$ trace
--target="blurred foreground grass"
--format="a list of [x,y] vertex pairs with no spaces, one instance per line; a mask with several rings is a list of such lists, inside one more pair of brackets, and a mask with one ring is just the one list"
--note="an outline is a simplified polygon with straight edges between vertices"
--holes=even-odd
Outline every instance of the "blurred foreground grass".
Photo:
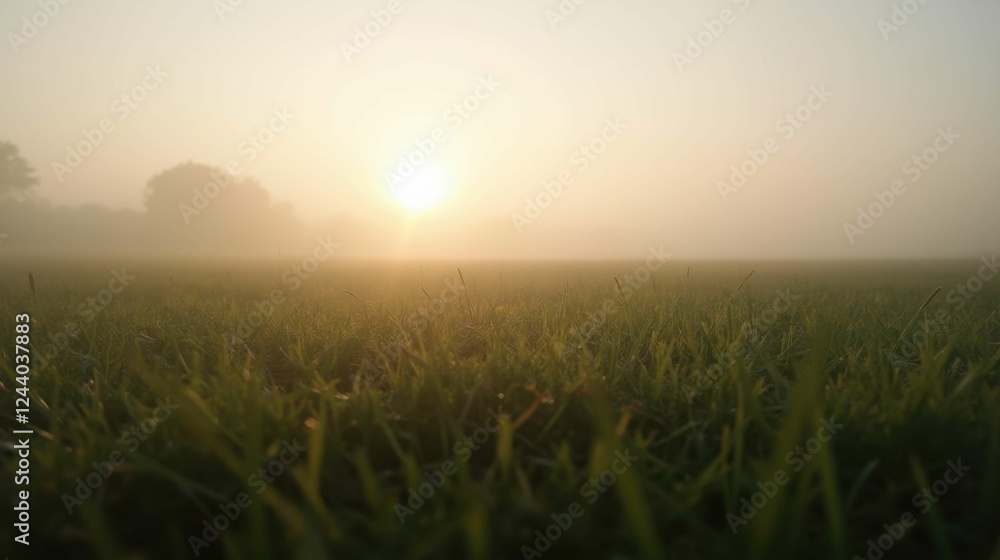
[[[997,317],[1000,280],[969,299],[948,296],[978,270],[977,263],[871,264],[668,264],[640,283],[639,263],[555,264],[464,263],[456,266],[324,263],[316,272],[287,274],[299,261],[259,263],[6,262],[0,272],[0,401],[6,528],[13,518],[15,457],[14,315],[29,312],[35,367],[31,380],[31,554],[5,537],[11,558],[194,558],[294,558],[628,558],[877,558],[870,542],[891,543],[885,558],[1000,558],[1000,322]],[[940,285],[942,291],[904,332],[926,297]],[[37,304],[27,282],[30,269],[37,283]],[[956,479],[950,468],[957,462],[969,470]],[[116,294],[115,271],[129,284]]]

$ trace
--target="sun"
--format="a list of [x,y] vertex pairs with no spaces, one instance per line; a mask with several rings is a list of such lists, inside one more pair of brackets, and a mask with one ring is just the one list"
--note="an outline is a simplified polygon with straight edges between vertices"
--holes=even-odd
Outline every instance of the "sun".
[[447,189],[447,179],[441,168],[434,164],[429,162],[415,168],[412,172],[405,176],[401,174],[394,177],[389,186],[394,198],[402,205],[412,211],[419,211],[428,209],[440,201]]

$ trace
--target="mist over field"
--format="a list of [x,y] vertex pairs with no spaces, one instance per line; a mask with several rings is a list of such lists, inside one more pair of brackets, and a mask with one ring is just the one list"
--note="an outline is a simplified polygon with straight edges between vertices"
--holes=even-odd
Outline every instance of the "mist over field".
[[686,2],[466,2],[459,6],[440,0],[344,6],[302,1],[280,4],[185,1],[153,6],[99,1],[94,4],[7,2],[0,9],[8,47],[0,51],[5,75],[1,135],[37,173],[34,187],[0,190],[0,225],[6,253],[244,253],[308,252],[317,235],[336,234],[348,254],[376,258],[638,258],[650,244],[668,243],[677,256],[697,259],[786,258],[939,258],[989,255],[1000,232],[992,210],[1000,204],[995,146],[1000,145],[1000,114],[992,100],[998,88],[998,5],[848,1],[828,5],[778,6],[750,0]]

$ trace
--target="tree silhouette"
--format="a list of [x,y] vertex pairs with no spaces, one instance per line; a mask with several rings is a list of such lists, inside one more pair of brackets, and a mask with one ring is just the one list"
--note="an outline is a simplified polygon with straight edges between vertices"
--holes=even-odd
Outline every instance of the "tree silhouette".
[[27,190],[39,182],[34,174],[34,170],[31,166],[20,154],[16,146],[8,142],[0,141],[0,197],[19,193]]
[[150,180],[145,191],[145,235],[151,247],[169,251],[253,253],[277,252],[278,247],[301,243],[304,230],[291,205],[283,202],[273,202],[267,190],[252,179],[232,176],[215,167],[188,162],[160,173]]

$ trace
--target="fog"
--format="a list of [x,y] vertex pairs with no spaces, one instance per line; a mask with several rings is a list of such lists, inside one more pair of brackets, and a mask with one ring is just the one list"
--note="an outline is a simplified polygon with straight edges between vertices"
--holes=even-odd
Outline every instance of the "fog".
[[271,255],[309,252],[319,238],[336,238],[345,256],[397,259],[525,259],[638,258],[654,246],[686,259],[818,259],[976,257],[994,252],[1000,224],[993,215],[1000,204],[1000,112],[997,108],[1000,6],[995,3],[880,2],[768,3],[754,0],[575,2],[400,0],[342,6],[302,0],[272,3],[184,0],[156,6],[99,0],[86,3],[5,2],[0,8],[0,26],[8,40],[0,55],[4,77],[0,107],[0,257],[25,254]]

